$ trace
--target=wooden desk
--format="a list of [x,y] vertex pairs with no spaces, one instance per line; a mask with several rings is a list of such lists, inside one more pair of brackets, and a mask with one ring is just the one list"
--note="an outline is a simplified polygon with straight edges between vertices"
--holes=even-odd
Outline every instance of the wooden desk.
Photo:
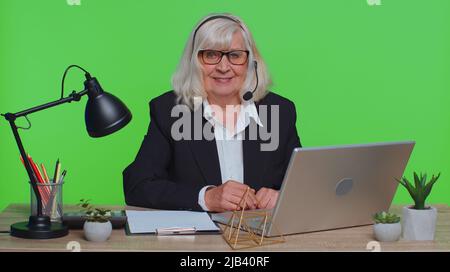
[[[142,236],[126,236],[123,229],[113,230],[113,234],[107,242],[101,243],[88,242],[84,239],[82,230],[70,230],[69,235],[58,239],[42,240],[30,240],[12,237],[8,234],[0,234],[0,251],[68,251],[67,244],[71,241],[77,241],[81,246],[81,251],[212,251],[233,251],[223,239],[221,235],[173,236],[156,236],[152,235]],[[365,248],[369,242],[374,240],[372,226],[359,227],[303,234],[285,236],[287,242],[280,244],[275,244],[251,249],[248,251],[369,251]],[[438,220],[435,241],[420,242],[402,241],[387,243],[380,243],[382,251],[450,251],[450,207],[446,205],[432,205],[438,208]],[[9,230],[11,224],[28,220],[29,210],[28,205],[20,204],[10,204],[0,215],[0,230]],[[391,211],[401,215],[401,206],[394,206]],[[123,210],[123,206],[105,206],[114,210]],[[67,206],[65,211],[76,210],[75,206]],[[132,209],[135,207],[126,207]]]

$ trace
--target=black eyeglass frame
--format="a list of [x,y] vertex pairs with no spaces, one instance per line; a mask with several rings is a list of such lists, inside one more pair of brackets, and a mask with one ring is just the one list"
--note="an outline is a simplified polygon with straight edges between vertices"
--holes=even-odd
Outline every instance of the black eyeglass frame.
[[[249,50],[238,50],[224,51],[208,49],[203,49],[205,50],[200,50],[198,51],[198,55],[201,56],[202,59],[205,64],[210,65],[216,65],[221,62],[224,55],[226,55],[227,58],[230,63],[234,65],[243,65],[247,63],[250,52]],[[245,62],[237,64],[230,60],[229,54],[230,54],[234,52],[245,52],[246,54]],[[211,63],[205,60],[204,53],[208,51],[219,52],[221,55],[217,62],[215,63]]]

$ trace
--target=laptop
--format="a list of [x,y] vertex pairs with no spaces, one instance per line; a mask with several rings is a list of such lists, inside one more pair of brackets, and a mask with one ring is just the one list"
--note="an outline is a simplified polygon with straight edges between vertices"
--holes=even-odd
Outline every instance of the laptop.
[[[372,217],[377,211],[388,211],[399,183],[394,178],[401,179],[415,144],[414,140],[402,142],[380,143],[326,147],[298,148],[294,149],[289,163],[275,208],[267,211],[271,214],[272,221],[266,226],[265,237],[320,231],[373,224]],[[232,212],[211,214],[212,221],[228,225]],[[255,231],[261,233],[261,218],[252,218],[246,224]]]

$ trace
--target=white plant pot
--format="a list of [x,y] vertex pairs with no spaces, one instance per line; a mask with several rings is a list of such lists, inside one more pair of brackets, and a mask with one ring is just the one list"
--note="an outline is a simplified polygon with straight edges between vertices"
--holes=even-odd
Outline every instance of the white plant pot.
[[421,240],[423,241],[428,240],[434,240],[435,230],[437,218],[437,209],[433,207],[423,210],[417,210],[410,207],[403,207],[403,215],[402,219],[403,233],[403,240]]
[[401,224],[400,222],[396,223],[392,223],[384,224],[382,223],[374,224],[373,231],[374,229],[374,235],[376,240],[382,242],[390,242],[397,241],[400,239],[402,231]]
[[98,222],[90,222],[86,221],[83,228],[85,237],[88,241],[99,242],[103,242],[107,240],[110,236],[112,232],[112,225],[110,221],[102,223]]

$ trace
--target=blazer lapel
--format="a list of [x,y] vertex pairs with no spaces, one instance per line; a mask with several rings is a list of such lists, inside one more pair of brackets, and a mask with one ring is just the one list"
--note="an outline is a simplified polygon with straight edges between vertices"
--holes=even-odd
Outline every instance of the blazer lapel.
[[[194,113],[192,113],[192,128],[191,126],[192,137],[190,141],[188,141],[197,164],[201,171],[205,181],[205,185],[215,185],[217,186],[222,184],[220,166],[216,144],[215,139],[209,140],[205,139],[202,132],[202,140],[194,140]],[[203,105],[202,108],[202,130],[207,120],[203,116]]]
[[[249,125],[245,131],[245,140],[243,140],[243,153],[244,175],[244,183],[255,189],[259,189],[262,182],[262,173],[265,168],[266,158],[265,152],[260,152],[260,148],[261,140],[260,142],[259,132],[256,140],[251,140],[249,137]],[[251,121],[254,122],[254,120]]]

